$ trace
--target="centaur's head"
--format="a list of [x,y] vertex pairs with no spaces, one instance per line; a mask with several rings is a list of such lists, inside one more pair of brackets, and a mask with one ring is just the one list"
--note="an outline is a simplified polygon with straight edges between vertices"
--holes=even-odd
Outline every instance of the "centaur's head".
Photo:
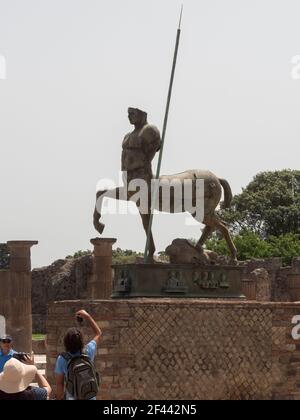
[[128,117],[131,124],[137,126],[142,126],[146,124],[147,122],[147,113],[137,108],[130,108],[132,107],[128,108]]

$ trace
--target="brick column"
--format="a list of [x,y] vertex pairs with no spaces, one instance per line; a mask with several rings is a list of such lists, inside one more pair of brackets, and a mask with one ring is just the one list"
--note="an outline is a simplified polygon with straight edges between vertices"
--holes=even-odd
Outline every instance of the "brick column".
[[31,297],[31,253],[30,251],[32,246],[39,243],[36,241],[11,241],[7,243],[10,253],[10,278],[9,293],[10,297],[9,312],[7,315],[7,332],[13,336],[15,349],[19,351],[31,352],[32,348],[32,320]]
[[93,243],[94,248],[93,257],[94,255],[93,264],[93,273],[90,280],[90,299],[110,299],[112,292],[112,247],[116,240],[111,238],[97,238],[91,240],[92,245]]

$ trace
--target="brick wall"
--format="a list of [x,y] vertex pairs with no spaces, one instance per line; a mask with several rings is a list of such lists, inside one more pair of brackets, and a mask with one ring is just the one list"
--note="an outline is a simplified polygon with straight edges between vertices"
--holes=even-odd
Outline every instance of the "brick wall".
[[[47,328],[48,335],[47,376],[53,385],[54,379],[54,365],[58,353],[63,351],[62,340],[66,329],[74,325],[74,312],[82,307],[88,310],[96,319],[103,331],[103,339],[99,348],[96,360],[97,369],[101,373],[102,381],[99,398],[120,400],[135,399],[300,399],[300,341],[293,340],[291,333],[293,327],[291,323],[293,316],[300,315],[300,303],[276,303],[174,299],[141,299],[126,301],[86,301],[60,302],[49,305]],[[88,329],[84,328],[86,339],[90,338]]]

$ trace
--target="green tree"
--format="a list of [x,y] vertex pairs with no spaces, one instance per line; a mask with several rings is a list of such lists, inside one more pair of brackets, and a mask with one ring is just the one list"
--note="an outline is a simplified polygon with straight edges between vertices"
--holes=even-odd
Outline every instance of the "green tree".
[[229,225],[232,232],[239,233],[244,230],[253,232],[265,239],[271,236],[278,236],[291,233],[296,234],[300,233],[300,170],[283,170],[272,172],[262,172],[255,176],[252,182],[238,195],[234,196],[232,208],[229,210],[220,211],[220,215]]
[[278,237],[273,236],[269,238],[269,243],[271,247],[272,251],[272,256],[277,257],[282,257],[285,264],[289,265],[294,257],[300,257],[300,235],[296,234],[287,234],[285,235],[281,235]]
[[[239,260],[243,261],[255,258],[260,259],[275,257],[282,257],[284,265],[290,265],[293,258],[300,256],[300,235],[288,233],[290,234],[280,235],[279,237],[271,236],[266,240],[262,239],[259,235],[250,231],[244,231],[234,236],[234,241],[238,251],[238,256]],[[225,240],[215,236],[207,242],[205,247],[222,255],[229,255],[229,252]]]

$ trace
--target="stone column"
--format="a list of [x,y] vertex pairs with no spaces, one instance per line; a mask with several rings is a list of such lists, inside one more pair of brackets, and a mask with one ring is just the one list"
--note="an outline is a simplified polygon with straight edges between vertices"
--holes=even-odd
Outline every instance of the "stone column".
[[10,253],[10,283],[9,287],[10,303],[10,312],[7,316],[7,332],[13,336],[14,340],[14,346],[17,351],[26,352],[31,352],[32,348],[32,324],[31,289],[31,253],[30,251],[32,246],[39,243],[36,241],[11,241],[7,243]]
[[260,268],[255,270],[251,273],[251,277],[254,282],[256,286],[256,300],[259,301],[271,301],[271,283],[269,274],[267,270],[263,268]]
[[93,258],[93,273],[90,280],[90,290],[89,297],[92,299],[110,299],[112,292],[112,247],[116,240],[111,238],[97,238],[90,240],[94,247]]

